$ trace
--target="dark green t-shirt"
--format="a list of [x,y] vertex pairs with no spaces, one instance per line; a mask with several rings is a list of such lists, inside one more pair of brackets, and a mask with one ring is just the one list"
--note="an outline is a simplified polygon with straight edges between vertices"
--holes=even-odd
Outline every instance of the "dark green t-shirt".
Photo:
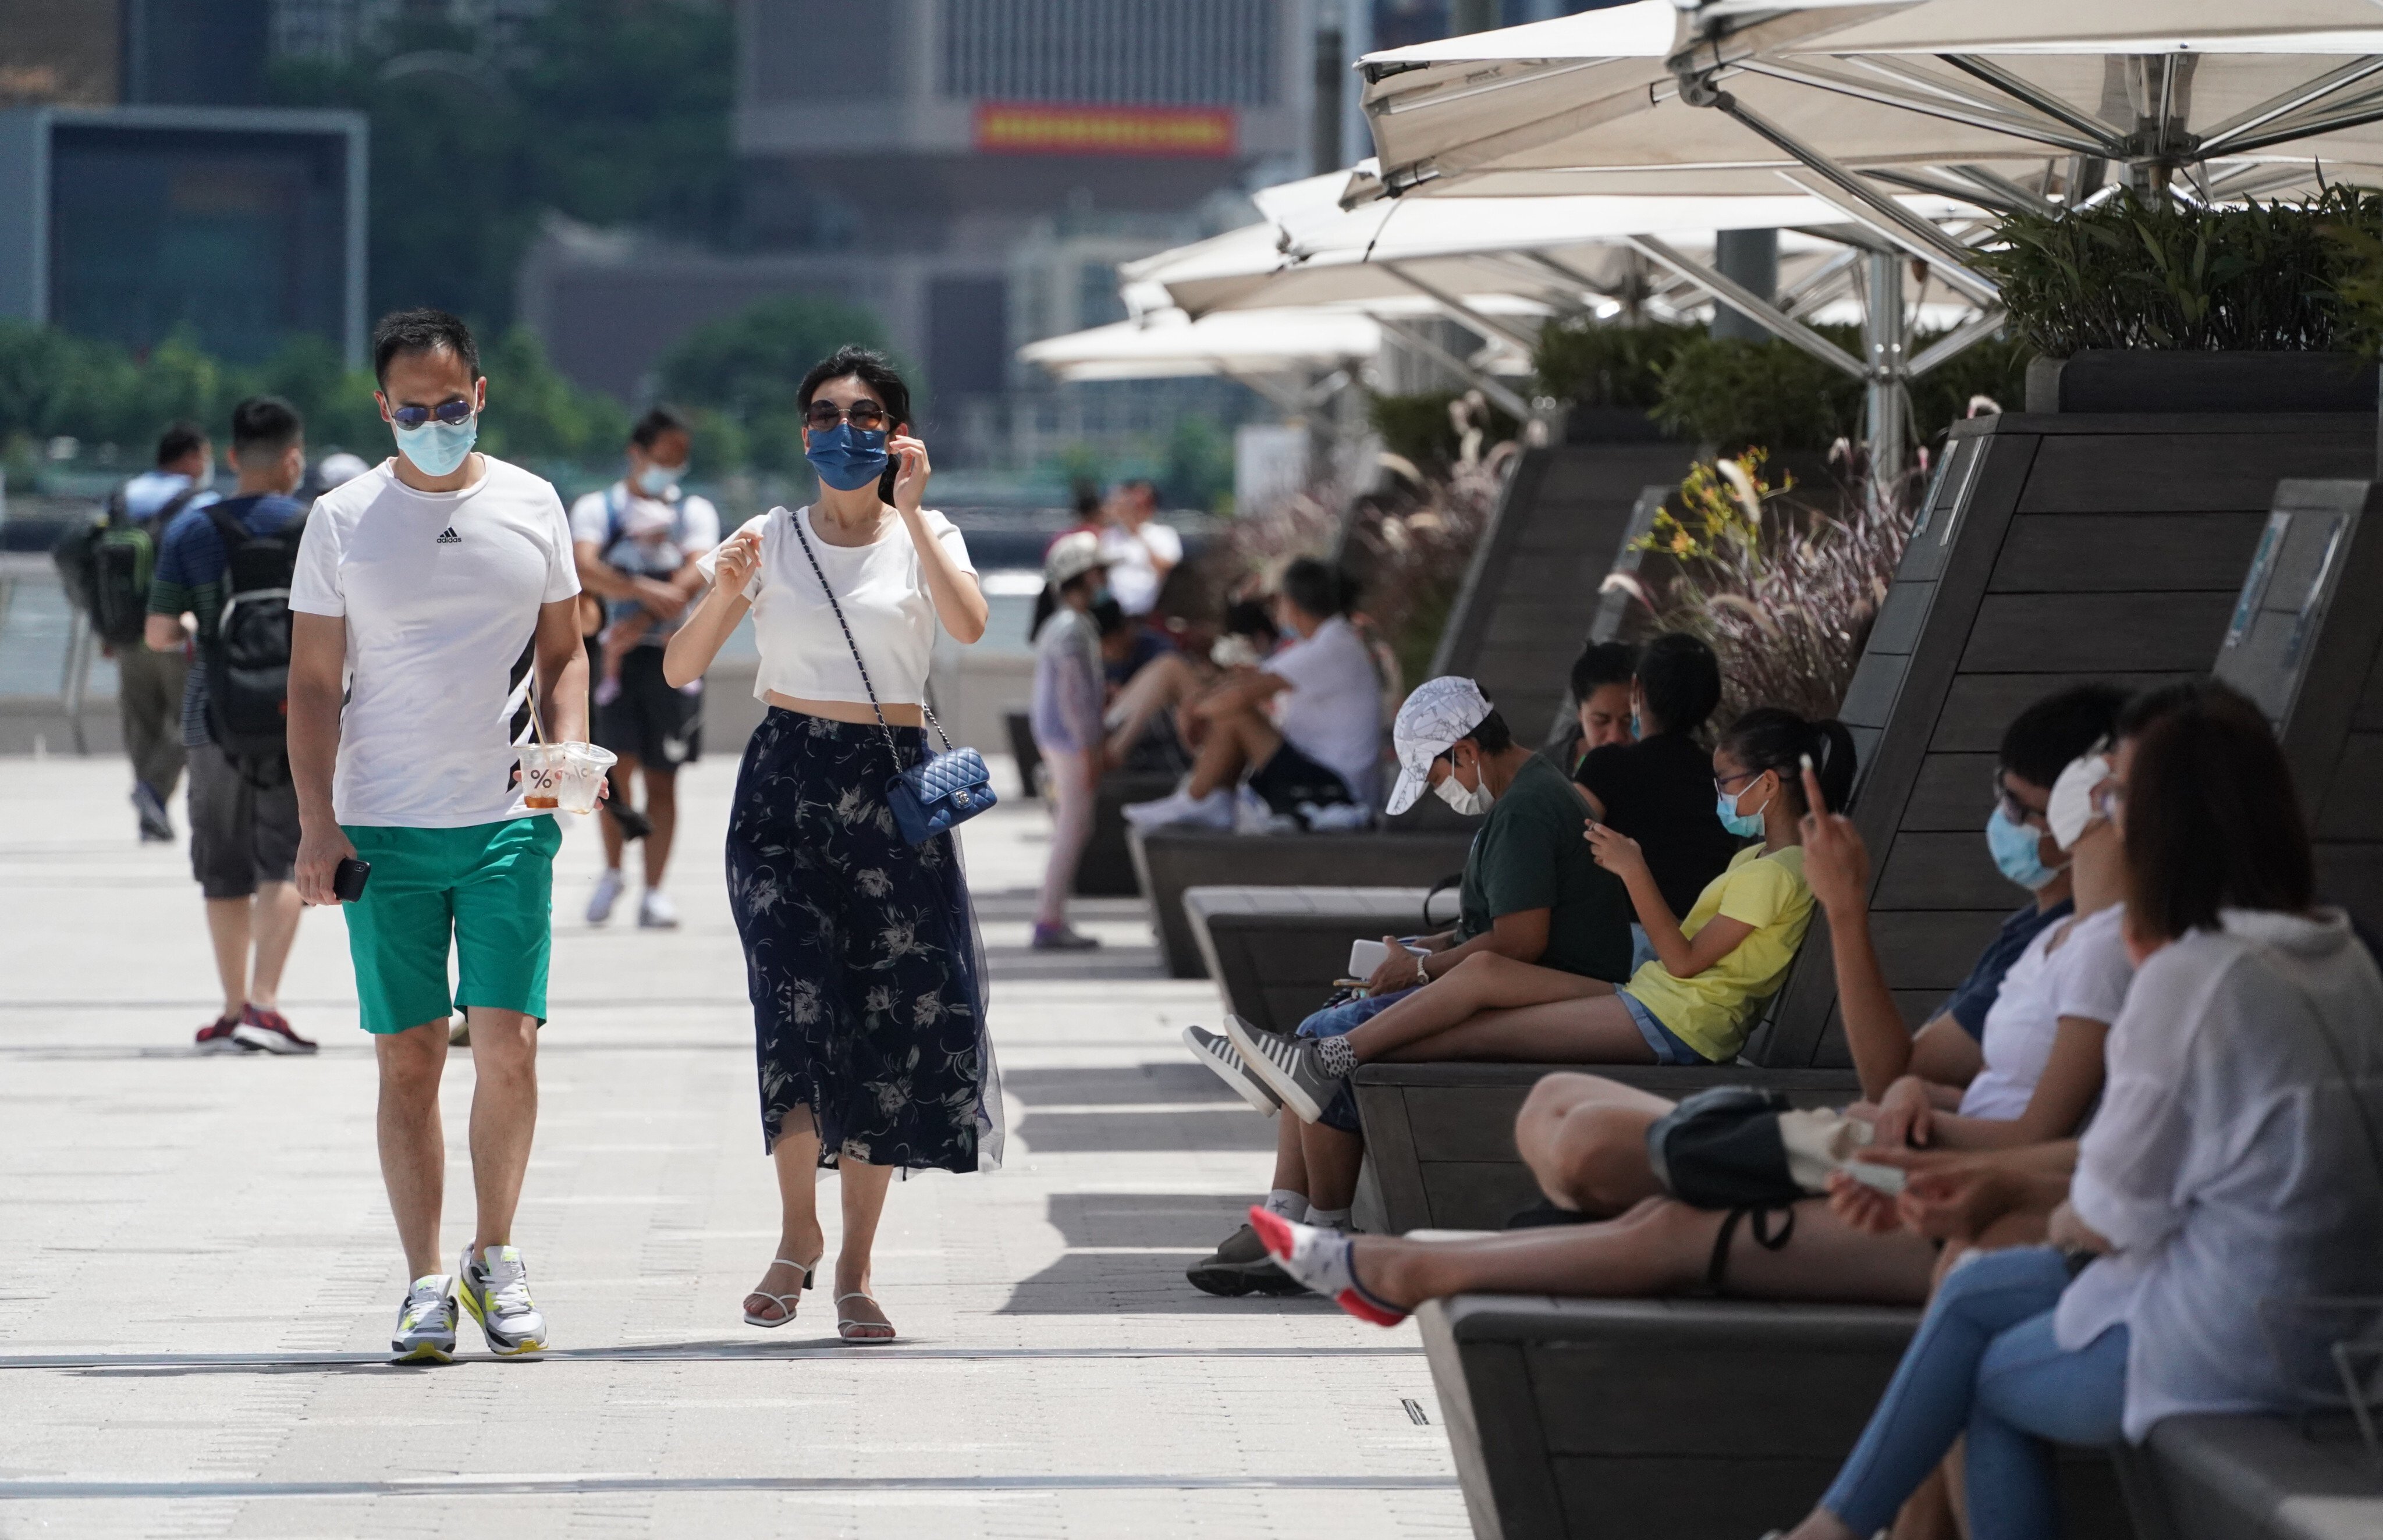
[[1588,809],[1566,774],[1536,753],[1521,767],[1505,794],[1498,797],[1468,854],[1461,888],[1460,940],[1490,930],[1495,917],[1540,907],[1551,910],[1548,947],[1538,961],[1543,966],[1620,983],[1629,977],[1634,911],[1622,881],[1597,865],[1584,833]]

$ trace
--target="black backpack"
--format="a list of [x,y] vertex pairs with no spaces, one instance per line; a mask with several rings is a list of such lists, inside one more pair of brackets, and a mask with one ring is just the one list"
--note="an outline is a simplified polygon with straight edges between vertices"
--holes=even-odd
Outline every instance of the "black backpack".
[[304,523],[303,514],[269,535],[254,534],[219,503],[204,510],[226,548],[225,600],[216,624],[200,636],[204,672],[208,733],[244,779],[260,787],[276,786],[288,779],[286,720],[292,626],[289,598]]
[[112,495],[101,518],[86,529],[70,532],[53,552],[71,597],[83,603],[98,638],[115,648],[140,645],[144,634],[151,581],[165,526],[204,488],[195,483],[179,492],[154,514],[140,520],[130,516],[121,487]]

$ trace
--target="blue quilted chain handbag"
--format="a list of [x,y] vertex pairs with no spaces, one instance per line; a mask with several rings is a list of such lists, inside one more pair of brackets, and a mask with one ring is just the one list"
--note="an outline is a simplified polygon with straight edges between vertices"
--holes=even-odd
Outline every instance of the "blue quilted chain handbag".
[[904,840],[919,845],[997,804],[985,761],[974,747],[955,747],[932,708],[921,702],[921,708],[945,747],[910,769],[902,770],[899,751],[842,609],[812,550],[799,514],[790,521],[846,637],[898,772],[885,784],[884,795]]

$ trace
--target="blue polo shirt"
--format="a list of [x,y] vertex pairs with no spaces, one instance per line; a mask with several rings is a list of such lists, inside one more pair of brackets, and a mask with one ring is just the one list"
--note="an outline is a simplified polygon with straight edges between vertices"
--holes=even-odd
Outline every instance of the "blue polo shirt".
[[2039,909],[2033,903],[2013,913],[2003,923],[1996,937],[1981,955],[1971,972],[1946,1000],[1940,1011],[1952,1016],[1974,1039],[1982,1040],[1986,1016],[1998,996],[2006,974],[2035,937],[2047,927],[2069,917],[2074,911],[2073,899],[2065,899],[2048,908]]

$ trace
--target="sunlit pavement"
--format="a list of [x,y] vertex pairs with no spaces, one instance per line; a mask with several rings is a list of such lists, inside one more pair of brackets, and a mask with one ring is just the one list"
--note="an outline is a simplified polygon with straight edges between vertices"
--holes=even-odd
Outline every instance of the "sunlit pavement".
[[[1175,1034],[1217,1010],[1212,987],[1162,978],[1136,903],[1093,905],[1083,922],[1109,944],[1093,959],[1051,960],[1025,948],[1044,817],[1013,804],[969,827],[968,849],[994,963],[994,1016],[1013,1135],[1007,1168],[994,1176],[922,1177],[894,1191],[878,1254],[878,1291],[904,1340],[883,1349],[838,1346],[824,1274],[795,1325],[769,1334],[742,1325],[737,1304],[772,1253],[776,1201],[758,1134],[747,1006],[718,857],[732,763],[714,758],[688,772],[679,932],[588,929],[578,917],[599,861],[592,830],[571,831],[559,871],[552,1021],[542,1037],[540,1130],[517,1232],[557,1349],[541,1362],[490,1361],[467,1320],[463,1361],[427,1371],[381,1361],[403,1279],[372,1151],[372,1056],[355,1020],[341,921],[310,914],[284,992],[287,1014],[326,1046],[318,1058],[195,1057],[191,1034],[212,1015],[214,980],[183,850],[135,844],[121,760],[0,759],[0,1534],[670,1534],[841,1535],[1397,1535],[1465,1532],[1436,1401],[1414,1331],[1364,1328],[1315,1301],[1211,1300],[1180,1276],[1266,1183],[1269,1128],[1184,1056]],[[471,1065],[458,1054],[447,1079],[450,1253],[469,1239],[465,1137]]]

